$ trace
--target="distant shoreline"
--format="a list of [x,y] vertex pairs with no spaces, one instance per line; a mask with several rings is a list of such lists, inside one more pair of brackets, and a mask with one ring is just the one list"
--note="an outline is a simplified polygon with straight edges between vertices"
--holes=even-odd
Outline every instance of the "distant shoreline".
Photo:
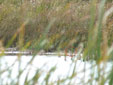
[[[7,48],[4,50],[0,51],[0,54],[3,55],[33,55],[33,51],[31,50],[19,51],[18,49],[14,48]],[[69,56],[73,57],[74,56],[79,56],[77,55],[82,56],[84,54],[79,54],[68,52],[69,53],[61,52],[42,52],[40,51],[35,54],[39,55],[43,55],[50,56],[50,55],[54,56],[52,55],[57,56]]]

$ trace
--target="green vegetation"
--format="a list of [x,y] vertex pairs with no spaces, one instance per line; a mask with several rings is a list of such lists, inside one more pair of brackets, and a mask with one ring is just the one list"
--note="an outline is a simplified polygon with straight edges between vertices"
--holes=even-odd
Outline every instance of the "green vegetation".
[[[40,39],[48,25],[52,19],[55,19],[55,21],[53,25],[51,27],[49,31],[46,36],[46,37],[48,40],[47,44],[43,49],[47,51],[63,50],[68,48],[68,49],[72,48],[72,49],[77,47],[81,41],[84,45],[85,47],[86,45],[88,34],[90,19],[90,15],[91,1],[79,1],[73,0],[69,1],[65,0],[62,1],[58,0],[57,1],[53,0],[49,1],[45,0],[39,0],[34,3],[34,4],[28,1],[25,1],[21,2],[21,0],[13,0],[15,1],[9,0],[11,1],[2,1],[0,5],[0,38],[4,43],[5,47],[8,44],[9,40],[13,37],[16,32],[17,34],[17,35],[13,42],[13,44],[9,46],[11,46],[18,47],[18,43],[19,33],[17,32],[21,27],[24,24],[25,32],[24,37],[23,35],[24,40],[23,43],[31,42],[32,43]],[[109,44],[110,46],[113,40],[111,36],[113,36],[112,29],[112,17],[110,17],[110,19],[108,22],[109,35],[108,36],[109,40]],[[111,6],[108,2],[105,7],[107,9]],[[96,23],[97,19],[97,11],[98,11],[97,9],[95,12],[96,19],[94,20]],[[98,9],[98,2],[96,6]],[[23,23],[27,22],[26,24]]]
[[[27,22],[24,26],[25,29],[24,42],[25,43],[29,42],[33,43],[38,40],[40,39],[48,25],[52,19],[56,19],[54,23],[47,34],[46,38],[48,39],[48,43],[47,44],[43,49],[48,50],[54,50],[58,49],[55,47],[57,47],[61,50],[65,49],[67,45],[68,49],[70,48],[68,47],[74,47],[75,44],[77,46],[79,42],[83,42],[87,41],[88,27],[90,15],[89,13],[90,9],[90,4],[91,2],[80,1],[71,0],[73,1],[62,0],[64,1],[56,0],[58,1],[53,0],[49,1],[45,0],[40,0],[33,4],[28,1],[26,1],[22,3],[17,0],[19,2],[16,2],[16,0],[13,1],[4,1],[0,6],[0,35],[1,41],[2,39],[5,44],[5,47],[8,43],[8,42],[14,35],[23,24],[23,23],[27,21]],[[12,45],[10,46],[17,46],[18,44],[18,35],[20,34],[17,34],[17,36]]]
[[[35,50],[36,54],[37,53],[41,50],[50,51],[56,51],[69,50],[73,51],[77,48],[81,50],[79,46],[83,45],[83,52],[82,50],[83,55],[82,57],[85,63],[85,61],[95,60],[99,70],[98,72],[98,76],[97,81],[99,85],[104,85],[105,81],[109,81],[109,85],[112,85],[113,76],[113,72],[112,69],[106,80],[104,76],[100,76],[101,72],[105,73],[101,71],[106,69],[104,66],[101,70],[100,66],[100,65],[103,61],[105,64],[110,61],[109,60],[113,58],[113,49],[112,45],[113,39],[113,14],[109,9],[111,8],[112,4],[112,0],[79,0],[61,0],[36,0],[36,2],[32,3],[26,0],[22,1],[23,0],[1,0],[0,3],[0,37],[1,41],[0,42],[4,42],[4,47],[8,47],[12,46],[20,48],[20,50],[29,49]],[[25,85],[33,84],[36,84],[41,74],[40,73],[41,70],[37,69],[36,74],[31,80],[28,80],[26,74]],[[73,73],[71,77],[69,75],[67,78],[57,81],[56,81],[58,85],[67,81],[68,80],[70,80],[70,84],[72,79],[76,76],[75,70],[73,68]],[[48,73],[45,79],[46,85],[54,85],[54,82],[49,83],[49,78],[56,68],[57,67],[53,67]],[[26,69],[21,70],[20,68],[19,71],[16,84],[19,85],[19,80],[21,75],[24,71]],[[29,61],[28,65],[32,63],[35,58],[35,53],[34,55],[30,61]],[[91,85],[94,77],[92,73],[92,79],[87,83]],[[110,15],[109,15],[106,20],[105,14],[109,11]],[[10,75],[10,70],[9,68],[4,71],[0,71],[0,74],[8,70],[8,71]],[[21,64],[20,57],[20,55],[18,59],[19,64]],[[93,66],[89,69],[93,70]],[[15,81],[14,83],[12,79],[12,83],[15,84]],[[73,63],[77,63],[74,60]]]
[[[21,0],[13,0],[15,1],[9,0],[11,1],[3,1],[0,6],[0,38],[4,43],[5,47],[8,44],[9,40],[13,37],[16,32],[17,34],[17,35],[11,46],[18,47],[18,41],[19,33],[17,32],[25,22],[27,22],[24,26],[23,28],[25,28],[25,33],[23,37],[24,39],[24,43],[30,42],[33,43],[38,40],[40,39],[48,25],[52,19],[55,19],[55,21],[53,25],[51,27],[46,37],[48,40],[47,44],[43,49],[47,51],[63,50],[67,48],[76,48],[79,44],[81,41],[86,46],[87,39],[90,20],[90,15],[91,1],[79,1],[73,0],[69,1],[65,0],[62,1],[58,0],[57,1],[53,0],[49,1],[45,0],[40,0],[35,2],[34,4],[28,1],[25,1],[21,2]],[[108,20],[109,36],[108,34],[109,42],[108,42],[110,46],[113,40],[111,36],[113,36],[112,29],[113,28],[111,24],[112,24],[111,17],[109,21]],[[111,6],[108,2],[105,7],[107,9]],[[95,15],[96,16],[95,23],[97,20],[97,11],[98,11],[97,9]],[[96,6],[98,9],[98,2]]]

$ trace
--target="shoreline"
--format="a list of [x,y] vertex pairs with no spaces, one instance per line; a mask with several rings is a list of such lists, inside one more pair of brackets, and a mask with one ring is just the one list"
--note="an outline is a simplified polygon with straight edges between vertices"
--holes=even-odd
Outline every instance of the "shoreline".
[[[0,51],[0,55],[33,55],[34,54],[32,50],[19,51],[18,49],[14,48],[8,48]],[[71,56],[69,57],[78,56],[82,56],[83,54],[82,53],[78,54],[80,53],[76,53],[66,52],[68,53],[62,52],[42,52],[40,51],[36,53],[36,55],[40,55],[53,56],[60,56],[58,57],[63,56]]]

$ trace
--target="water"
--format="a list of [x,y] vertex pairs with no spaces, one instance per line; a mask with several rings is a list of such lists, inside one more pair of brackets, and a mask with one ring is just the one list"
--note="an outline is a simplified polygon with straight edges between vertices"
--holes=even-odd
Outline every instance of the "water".
[[[73,69],[75,68],[76,76],[71,80],[75,83],[73,84],[80,84],[81,82],[85,82],[85,83],[89,81],[91,78],[91,74],[94,74],[94,78],[97,78],[98,76],[98,66],[97,66],[95,61],[89,62],[90,61],[84,62],[81,60],[77,60],[76,58],[72,59],[75,61],[73,62],[71,58],[72,57],[67,56],[66,60],[65,61],[65,56],[57,57],[59,56],[49,56],[41,55],[37,55],[33,61],[31,65],[26,66],[31,59],[33,57],[29,55],[25,56],[24,54],[24,56],[20,56],[21,58],[20,57],[21,64],[15,60],[19,59],[18,58],[17,56],[5,56],[1,58],[1,72],[3,69],[7,69],[7,66],[8,68],[9,66],[11,70],[12,69],[11,77],[12,79],[16,79],[17,76],[19,72],[18,71],[19,66],[20,64],[21,69],[25,69],[19,81],[20,81],[20,85],[23,85],[23,83],[25,79],[27,73],[29,72],[28,80],[29,79],[31,79],[35,74],[37,69],[41,69],[42,71],[42,73],[38,83],[40,84],[44,82],[43,81],[49,71],[52,67],[56,66],[56,69],[52,74],[50,78],[50,81],[57,81],[59,79],[66,78],[66,77],[71,75],[73,73]],[[103,72],[109,73],[110,70],[113,64],[111,63],[113,62],[107,62],[106,65],[105,70],[102,71],[100,75],[103,75]],[[6,77],[8,76],[8,72],[6,72],[0,77],[5,81],[3,81],[4,83],[8,81],[9,82],[11,81]],[[101,70],[105,65],[105,63],[101,63],[100,66]],[[95,85],[96,83],[96,79],[94,79],[93,84]],[[14,64],[12,67],[10,67],[11,65]],[[107,74],[104,76],[107,77]],[[107,82],[106,85],[108,84]],[[13,63],[15,62],[15,64]]]

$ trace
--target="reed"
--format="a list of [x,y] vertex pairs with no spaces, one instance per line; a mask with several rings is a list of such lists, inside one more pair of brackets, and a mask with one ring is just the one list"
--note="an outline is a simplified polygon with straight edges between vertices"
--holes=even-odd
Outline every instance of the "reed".
[[[0,37],[2,42],[3,40],[5,44],[1,47],[6,48],[7,48],[15,46],[21,51],[26,51],[24,50],[29,49],[33,50],[33,54],[31,59],[30,60],[24,68],[22,68],[22,62],[21,57],[23,55],[19,54],[17,55],[18,57],[14,62],[12,65],[8,66],[7,63],[5,64],[6,68],[2,70],[2,63],[4,60],[3,52],[1,53],[0,60],[0,84],[3,85],[3,84],[10,85],[20,85],[21,81],[20,82],[22,76],[26,70],[27,69],[29,70],[25,76],[24,77],[24,85],[32,85],[39,84],[40,80],[40,77],[41,79],[44,73],[45,73],[45,77],[42,80],[41,84],[46,85],[56,85],[54,84],[63,85],[73,85],[75,84],[74,80],[77,75],[77,74],[84,73],[84,75],[81,81],[81,85],[89,84],[94,85],[94,81],[97,85],[103,85],[107,83],[109,83],[109,85],[113,85],[113,64],[111,67],[112,69],[107,73],[106,74],[107,63],[112,63],[113,51],[112,40],[113,42],[112,35],[112,29],[113,8],[111,4],[112,0],[106,1],[108,0],[89,0],[85,1],[79,0],[81,1],[75,0],[68,1],[66,0],[33,0],[37,2],[32,3],[26,0],[1,0],[0,3]],[[72,63],[70,67],[72,71],[71,75],[66,75],[65,79],[59,77],[59,79],[55,81],[50,81],[51,76],[55,71],[58,67],[54,66],[47,72],[45,72],[44,72],[43,68],[44,66],[40,69],[37,68],[35,73],[32,78],[29,79],[30,69],[31,71],[33,61],[35,60],[37,53],[38,55],[39,53],[44,50],[44,52],[53,51],[60,53],[58,52],[64,51],[65,55],[66,56],[70,50],[72,54],[77,52],[74,51],[77,51],[78,55],[74,56],[74,55],[69,57],[72,57]],[[83,60],[84,63],[83,70],[79,72],[76,72],[76,65],[78,60]],[[14,79],[10,76],[14,73],[12,67],[18,63],[17,70],[18,68],[18,74],[16,78]],[[85,74],[87,70],[91,69],[91,73],[90,77],[92,77],[86,82],[85,80],[86,74]],[[90,63],[91,67],[90,68],[86,68],[86,63]],[[6,73],[7,73],[7,77],[5,78],[1,77]],[[97,74],[95,78],[95,75],[95,69],[97,69]]]

